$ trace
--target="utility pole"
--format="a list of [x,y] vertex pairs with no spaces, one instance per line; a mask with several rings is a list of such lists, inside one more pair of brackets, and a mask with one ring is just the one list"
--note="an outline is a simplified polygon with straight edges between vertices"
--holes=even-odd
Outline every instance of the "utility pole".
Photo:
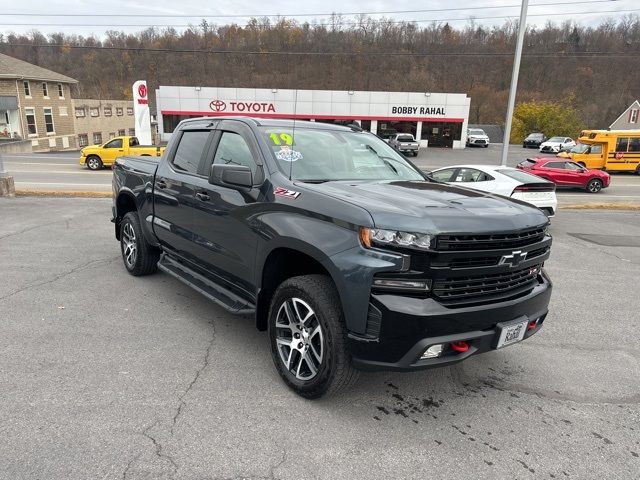
[[501,166],[506,166],[508,153],[514,107],[522,52],[524,37],[526,30],[526,19],[528,4],[528,0],[522,0],[518,34],[514,61],[507,109],[501,161]]
[[9,176],[8,172],[5,171],[2,158],[2,154],[0,152],[0,197],[6,196],[11,197],[15,195],[15,189],[13,177]]

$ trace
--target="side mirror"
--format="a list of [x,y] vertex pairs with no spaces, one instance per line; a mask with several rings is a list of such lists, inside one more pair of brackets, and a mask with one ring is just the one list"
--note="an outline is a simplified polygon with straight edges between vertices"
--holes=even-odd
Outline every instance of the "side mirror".
[[424,176],[429,179],[433,180],[433,175],[432,171],[426,170],[421,170]]
[[227,187],[234,187],[251,188],[253,185],[253,177],[251,169],[249,167],[242,165],[231,165],[213,164],[209,176],[209,184]]

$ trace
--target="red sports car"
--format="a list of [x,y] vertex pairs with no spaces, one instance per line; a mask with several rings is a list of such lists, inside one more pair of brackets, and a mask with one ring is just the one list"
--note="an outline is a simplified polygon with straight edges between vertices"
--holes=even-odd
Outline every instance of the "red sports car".
[[549,157],[539,157],[537,158],[530,158],[517,165],[518,168],[553,182],[559,187],[570,187],[586,189],[590,193],[598,193],[601,189],[609,186],[610,182],[610,175],[604,171],[592,169],[587,169],[572,161]]

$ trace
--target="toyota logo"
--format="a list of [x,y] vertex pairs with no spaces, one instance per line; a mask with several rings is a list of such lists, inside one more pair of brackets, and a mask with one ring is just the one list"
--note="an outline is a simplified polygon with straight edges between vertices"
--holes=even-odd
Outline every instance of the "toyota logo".
[[219,100],[215,100],[211,102],[210,103],[209,105],[212,111],[219,112],[224,111],[226,108],[226,103],[223,101]]
[[138,93],[141,98],[146,98],[147,94],[147,88],[145,84],[140,84],[138,88]]

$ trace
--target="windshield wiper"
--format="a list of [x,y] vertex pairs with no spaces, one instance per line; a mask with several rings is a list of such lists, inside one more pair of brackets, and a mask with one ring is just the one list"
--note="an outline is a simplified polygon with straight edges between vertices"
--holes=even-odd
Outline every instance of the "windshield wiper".
[[398,170],[393,166],[389,160],[396,162],[397,160],[391,157],[381,155],[371,146],[367,144],[366,148],[373,152],[379,159],[383,161],[385,165],[389,167],[397,176],[398,174]]
[[323,183],[331,181],[335,181],[332,179],[295,179],[295,181],[297,181],[305,183],[311,183],[316,184]]

